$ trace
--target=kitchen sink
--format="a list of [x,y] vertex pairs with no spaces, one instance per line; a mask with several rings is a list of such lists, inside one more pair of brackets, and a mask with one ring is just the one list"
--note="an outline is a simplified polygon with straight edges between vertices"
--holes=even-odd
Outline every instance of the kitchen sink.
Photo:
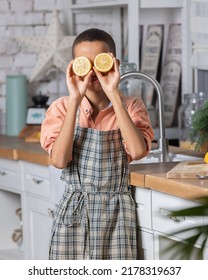
[[[182,154],[179,154],[169,153],[169,161],[172,162],[188,161],[201,160],[203,159],[199,157],[190,156]],[[140,160],[136,160],[131,162],[131,164],[136,164],[151,163],[155,163],[160,162],[160,158],[159,155],[155,154],[157,155],[148,155],[144,158]]]

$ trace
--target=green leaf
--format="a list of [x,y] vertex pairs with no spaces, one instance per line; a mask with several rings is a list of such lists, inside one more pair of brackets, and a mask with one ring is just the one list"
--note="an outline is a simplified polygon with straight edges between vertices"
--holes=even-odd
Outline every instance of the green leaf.
[[206,101],[203,106],[196,111],[192,117],[192,129],[189,136],[192,143],[196,143],[195,150],[199,151],[202,146],[208,141],[208,101]]
[[[197,259],[203,259],[203,253],[205,248],[208,244],[208,224],[200,225],[179,230],[169,233],[168,236],[178,236],[179,234],[186,233],[189,237],[177,243],[173,246],[171,245],[164,248],[164,252],[170,253],[172,250],[172,258],[186,259],[190,259],[190,256],[194,253],[194,257]],[[201,217],[208,216],[208,196],[204,196],[206,197],[201,197],[196,200],[201,204],[194,207],[173,211],[168,215],[171,217],[192,217],[196,216],[197,217]],[[197,250],[194,248],[197,247]]]

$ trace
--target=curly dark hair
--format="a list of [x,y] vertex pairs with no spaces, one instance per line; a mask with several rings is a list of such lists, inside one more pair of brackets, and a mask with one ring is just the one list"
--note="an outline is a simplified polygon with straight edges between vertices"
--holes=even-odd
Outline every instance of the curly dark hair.
[[95,28],[90,28],[92,29],[88,29],[79,34],[75,39],[72,48],[72,54],[74,58],[74,48],[79,44],[85,41],[93,42],[94,41],[102,41],[106,43],[109,47],[111,53],[112,52],[115,57],[116,55],[116,48],[115,43],[113,39],[108,33],[103,30],[102,30]]

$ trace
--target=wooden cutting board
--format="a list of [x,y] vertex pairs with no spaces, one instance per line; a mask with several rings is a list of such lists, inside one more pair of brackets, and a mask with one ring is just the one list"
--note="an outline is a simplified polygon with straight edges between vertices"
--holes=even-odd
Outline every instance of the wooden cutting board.
[[202,160],[198,161],[187,161],[178,163],[177,165],[168,172],[167,173],[167,178],[198,178],[198,175],[205,176],[207,175],[208,177],[208,164],[206,163]]

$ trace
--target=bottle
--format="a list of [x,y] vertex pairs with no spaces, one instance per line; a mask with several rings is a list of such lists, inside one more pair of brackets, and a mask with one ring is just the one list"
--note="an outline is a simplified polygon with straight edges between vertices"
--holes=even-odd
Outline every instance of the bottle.
[[189,141],[190,139],[190,135],[192,127],[192,118],[195,113],[199,108],[203,106],[204,103],[207,99],[207,93],[201,92],[197,93],[188,93],[184,94],[184,99],[183,104],[179,107],[178,112],[178,120],[179,136],[179,140],[182,141]]

